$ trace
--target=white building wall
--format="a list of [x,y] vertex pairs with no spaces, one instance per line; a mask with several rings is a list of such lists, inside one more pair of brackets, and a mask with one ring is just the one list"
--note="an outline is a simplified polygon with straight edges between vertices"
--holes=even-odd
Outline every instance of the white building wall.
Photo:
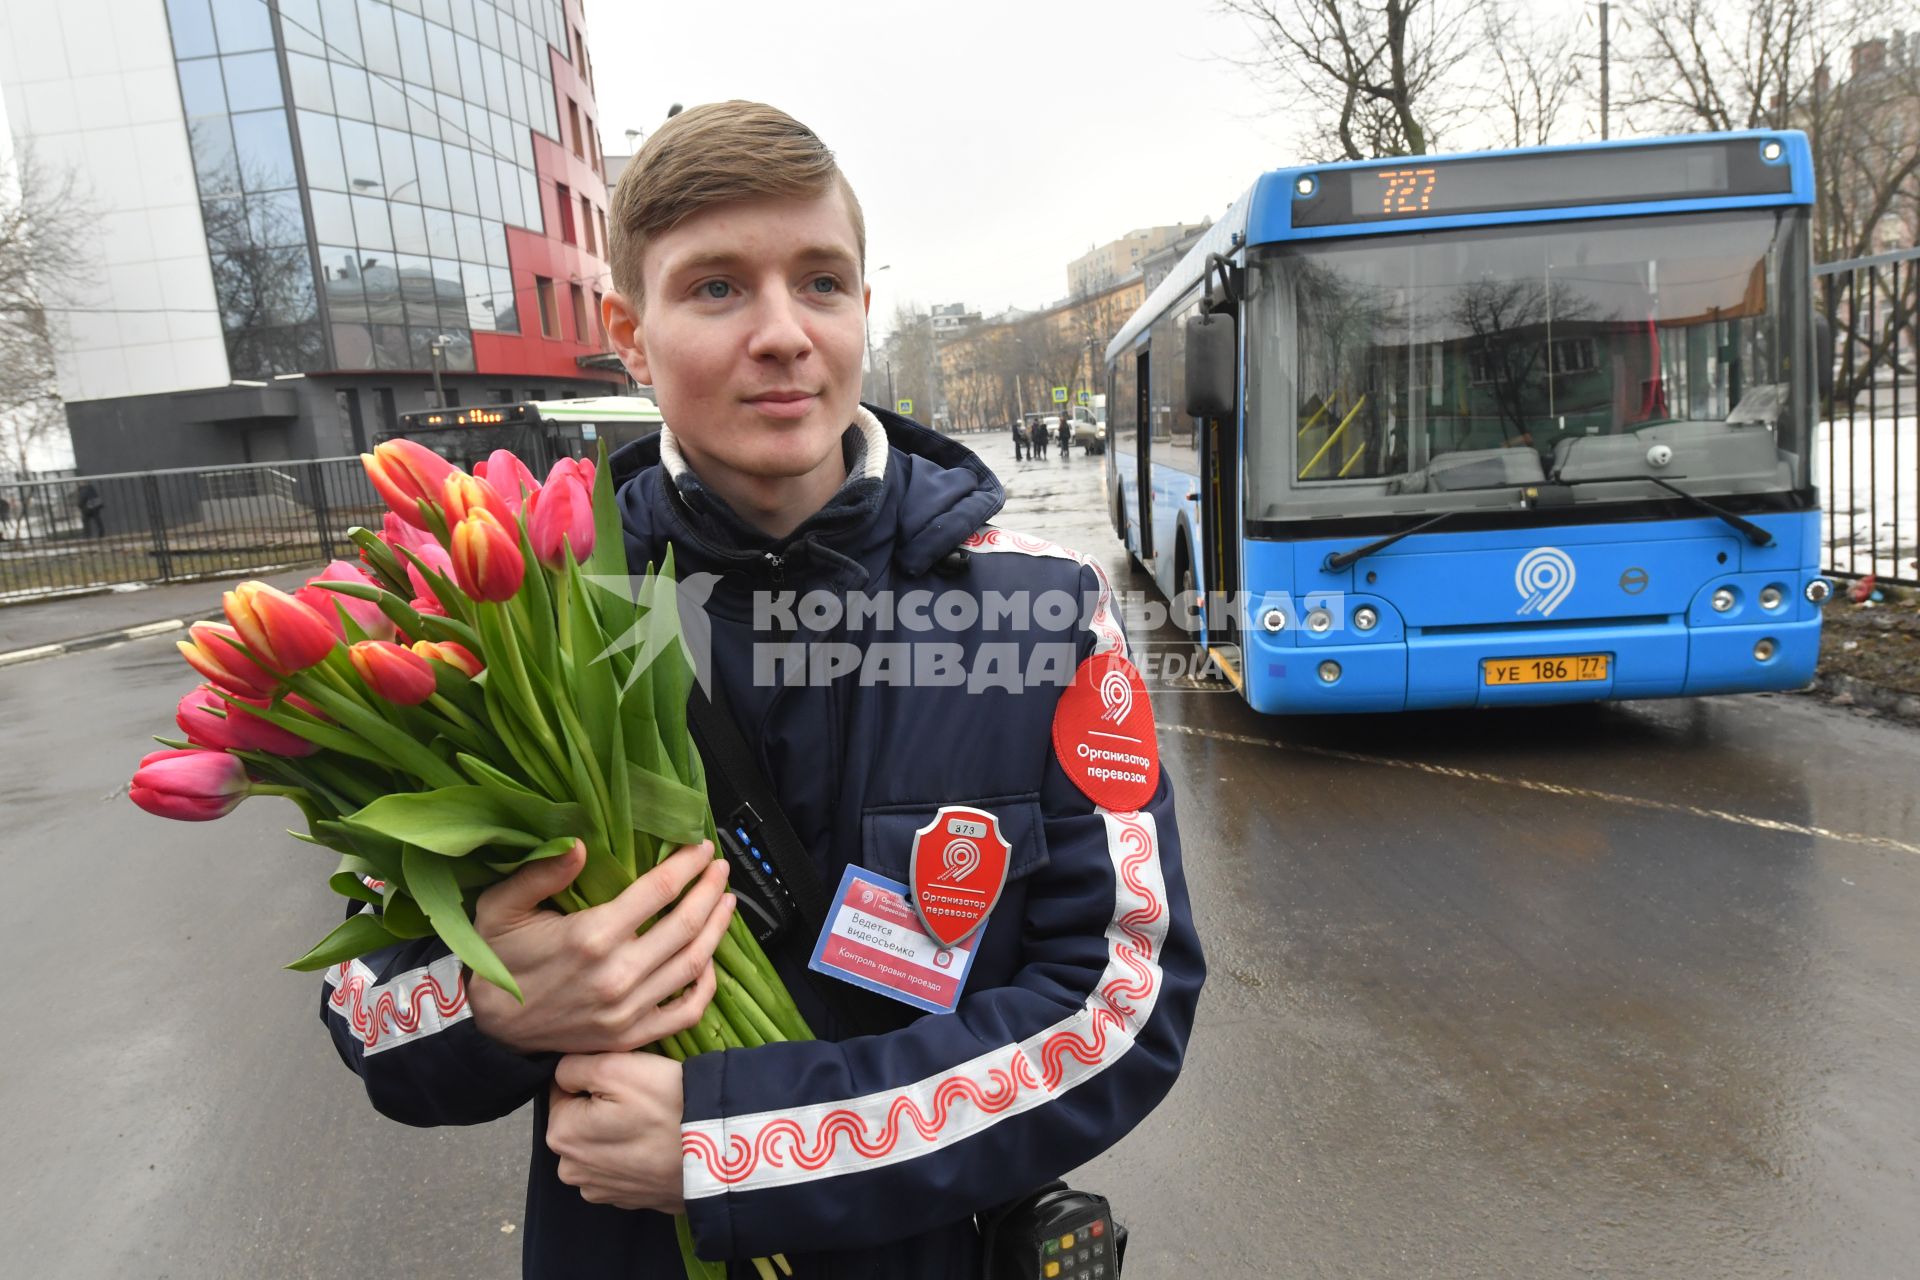
[[62,398],[68,402],[224,386],[230,378],[164,6],[161,0],[0,0],[0,87],[14,144],[31,146],[38,163],[50,172],[73,171],[77,190],[95,216],[81,291],[64,316],[51,317]]

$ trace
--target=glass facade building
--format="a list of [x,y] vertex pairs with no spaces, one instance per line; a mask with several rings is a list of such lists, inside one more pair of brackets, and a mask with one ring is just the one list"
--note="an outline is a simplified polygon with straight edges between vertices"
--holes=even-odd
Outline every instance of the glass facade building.
[[521,331],[506,227],[545,230],[533,137],[564,138],[551,60],[576,56],[567,15],[556,0],[281,0],[271,9],[261,0],[166,0],[230,363],[236,377],[259,377],[317,368],[429,370],[437,340],[443,369],[476,371],[473,333]]

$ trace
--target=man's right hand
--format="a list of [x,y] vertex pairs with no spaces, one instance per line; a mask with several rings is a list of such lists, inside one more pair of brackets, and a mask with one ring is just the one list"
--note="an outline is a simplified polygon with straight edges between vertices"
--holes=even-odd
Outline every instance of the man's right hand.
[[[585,864],[585,849],[578,844],[566,855],[530,864],[479,896],[475,927],[518,981],[525,1003],[483,979],[472,978],[469,992],[475,1025],[491,1038],[519,1052],[603,1053],[633,1050],[695,1025],[714,994],[713,954],[732,914],[735,899],[726,890],[726,864],[704,843],[684,847],[641,876],[612,902],[569,915],[544,908],[542,903],[571,884]],[[637,931],[654,916],[661,917],[643,934]],[[663,915],[685,889],[685,897]]]

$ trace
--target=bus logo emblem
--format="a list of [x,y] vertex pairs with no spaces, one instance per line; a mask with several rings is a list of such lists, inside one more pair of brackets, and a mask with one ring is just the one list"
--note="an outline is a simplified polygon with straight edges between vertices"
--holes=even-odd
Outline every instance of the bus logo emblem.
[[1576,580],[1576,570],[1573,560],[1562,550],[1552,547],[1541,547],[1528,552],[1520,561],[1515,574],[1515,588],[1524,600],[1517,612],[1522,616],[1535,613],[1542,617],[1550,616],[1572,591]]

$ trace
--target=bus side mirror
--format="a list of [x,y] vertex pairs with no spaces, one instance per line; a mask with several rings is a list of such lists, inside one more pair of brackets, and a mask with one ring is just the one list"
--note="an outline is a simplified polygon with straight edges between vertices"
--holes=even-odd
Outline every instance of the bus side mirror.
[[1229,315],[1208,314],[1187,319],[1185,330],[1185,411],[1188,416],[1214,418],[1231,416],[1234,408],[1236,363],[1235,326]]
[[1836,347],[1833,327],[1830,319],[1824,315],[1816,315],[1814,322],[1816,373],[1816,379],[1819,401],[1823,408],[1832,397],[1835,380]]

